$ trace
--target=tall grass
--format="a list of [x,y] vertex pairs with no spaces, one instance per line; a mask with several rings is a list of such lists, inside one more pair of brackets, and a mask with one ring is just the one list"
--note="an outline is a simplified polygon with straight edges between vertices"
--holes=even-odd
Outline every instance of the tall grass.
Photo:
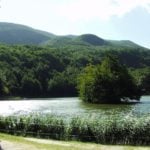
[[89,116],[85,117],[75,117],[67,121],[62,119],[62,118],[51,115],[32,115],[28,116],[19,116],[0,117],[0,132],[7,133],[15,135],[29,136],[43,138],[48,138],[60,140],[73,140],[93,142],[104,144],[114,144],[137,145],[150,145],[150,117],[148,116],[139,117],[139,118],[131,116],[110,118],[105,118],[99,117],[89,118]]

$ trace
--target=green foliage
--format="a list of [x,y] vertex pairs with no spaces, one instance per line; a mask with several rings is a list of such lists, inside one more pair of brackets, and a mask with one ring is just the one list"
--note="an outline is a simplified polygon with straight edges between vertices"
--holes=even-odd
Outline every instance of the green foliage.
[[134,70],[133,69],[131,70],[130,71],[132,75],[135,79],[138,85],[142,90],[142,94],[150,94],[150,68],[148,67],[143,68]]
[[106,56],[102,63],[94,68],[90,66],[88,66],[84,72],[79,78],[79,91],[81,99],[82,99],[87,102],[96,103],[118,103],[122,100],[134,99],[139,100],[140,96],[140,92],[132,77],[128,72],[126,67],[122,65],[120,65],[116,58],[110,55]]
[[80,97],[81,99],[87,102],[91,101],[91,98],[92,100],[94,96],[92,91],[94,87],[94,82],[95,70],[94,66],[90,65],[91,66],[87,66],[84,70],[84,73],[79,76],[78,79],[78,86]]
[[21,90],[23,96],[37,96],[41,94],[42,90],[42,88],[40,82],[35,78],[29,76],[25,76],[22,78],[21,85],[22,85]]
[[[77,77],[88,64],[95,65],[100,64],[106,53],[108,54],[110,53],[114,55],[118,56],[120,64],[126,64],[127,67],[133,68],[132,70],[143,68],[150,66],[150,51],[142,48],[138,48],[138,49],[122,47],[109,46],[101,46],[83,45],[78,43],[78,40],[77,43],[73,45],[73,43],[67,44],[62,46],[60,45],[47,46],[43,47],[27,45],[4,45],[0,44],[0,96],[22,96],[39,97],[66,96],[77,96],[77,88],[76,90],[77,82]],[[140,87],[145,90],[144,94],[148,94],[149,89],[146,84],[148,79],[146,77],[148,73],[144,73],[141,77]],[[69,36],[73,41],[76,37]],[[26,87],[30,87],[28,91]],[[35,90],[33,89],[30,88],[35,88]]]

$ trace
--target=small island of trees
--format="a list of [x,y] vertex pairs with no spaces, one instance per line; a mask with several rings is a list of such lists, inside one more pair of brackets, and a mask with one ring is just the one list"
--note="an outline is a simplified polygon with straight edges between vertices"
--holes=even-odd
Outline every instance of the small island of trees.
[[123,101],[132,100],[139,100],[141,95],[141,94],[140,90],[132,76],[129,73],[127,69],[124,65],[121,65],[116,57],[112,55],[107,55],[104,59],[100,65],[94,66],[90,65],[85,68],[83,73],[81,74],[79,78],[79,82],[78,86],[80,97],[83,101],[93,103],[119,103]]

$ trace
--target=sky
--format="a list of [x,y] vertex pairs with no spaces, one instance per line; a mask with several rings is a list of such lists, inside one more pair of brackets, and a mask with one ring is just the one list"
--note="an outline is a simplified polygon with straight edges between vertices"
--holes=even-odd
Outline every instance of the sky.
[[0,22],[9,22],[21,24],[29,26],[46,31],[59,35],[65,35],[72,34],[79,35],[88,33],[95,34],[100,37],[105,39],[120,40],[130,40],[143,46],[150,48],[150,0],[0,0]]

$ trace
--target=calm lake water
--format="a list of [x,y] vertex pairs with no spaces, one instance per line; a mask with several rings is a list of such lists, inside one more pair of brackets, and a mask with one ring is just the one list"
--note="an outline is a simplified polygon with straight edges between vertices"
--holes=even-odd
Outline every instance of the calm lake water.
[[12,115],[18,115],[34,113],[50,114],[54,114],[67,117],[71,117],[83,115],[105,115],[109,116],[114,115],[125,115],[132,114],[137,116],[146,115],[150,115],[150,96],[143,96],[141,99],[140,103],[134,104],[128,105],[130,104],[114,105],[102,104],[98,105],[92,104],[86,104],[77,98],[61,98],[33,99],[14,101],[0,101],[0,115],[5,115],[3,116]]

